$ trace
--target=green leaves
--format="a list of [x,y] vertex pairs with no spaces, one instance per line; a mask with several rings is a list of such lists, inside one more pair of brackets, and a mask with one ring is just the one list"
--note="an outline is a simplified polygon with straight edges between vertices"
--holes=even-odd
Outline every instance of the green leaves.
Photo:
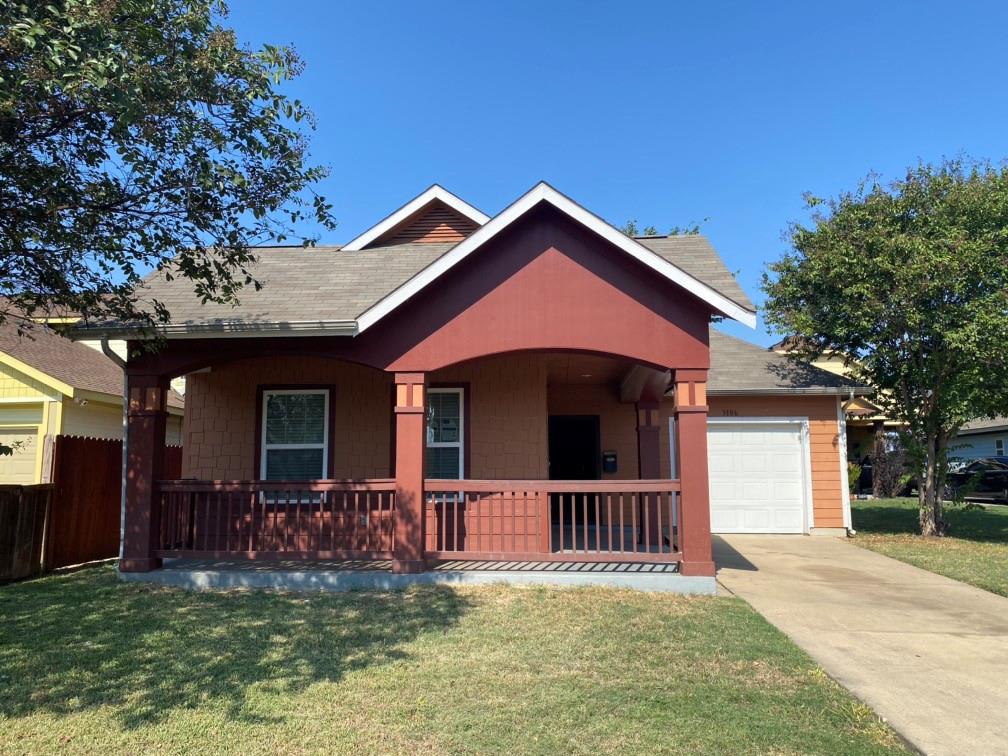
[[150,325],[168,320],[168,311],[158,303],[144,301],[139,280],[151,268],[190,279],[196,294],[207,301],[234,301],[243,285],[255,282],[248,269],[254,259],[253,245],[292,234],[291,219],[311,218],[331,228],[331,207],[312,188],[327,172],[307,163],[307,137],[296,125],[313,122],[310,112],[299,100],[289,100],[276,86],[301,72],[302,62],[291,48],[272,46],[254,52],[240,45],[233,32],[220,24],[228,9],[214,0],[65,0],[48,4],[10,3],[0,4],[0,292],[29,315],[74,310],[89,319],[110,318]]
[[911,445],[942,455],[947,441],[965,420],[1008,413],[1008,219],[1008,169],[954,159],[935,166],[923,164],[908,170],[904,178],[887,186],[869,176],[856,190],[828,201],[806,196],[808,207],[815,212],[810,225],[794,224],[789,231],[793,250],[771,266],[764,278],[767,322],[779,331],[799,336],[807,358],[830,352],[845,357],[855,378],[880,390],[876,398],[889,416],[904,421]]

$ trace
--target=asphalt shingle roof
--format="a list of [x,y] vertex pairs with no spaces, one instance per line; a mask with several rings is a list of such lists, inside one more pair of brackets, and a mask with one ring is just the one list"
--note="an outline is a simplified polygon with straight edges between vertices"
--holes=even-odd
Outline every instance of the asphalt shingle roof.
[[974,420],[964,424],[961,428],[960,434],[992,432],[1008,428],[1008,417],[991,418]]
[[664,258],[695,278],[706,284],[737,304],[754,313],[755,307],[706,237],[698,234],[687,234],[662,237],[647,237],[635,238],[639,243]]
[[770,393],[847,394],[852,391],[859,394],[867,393],[867,389],[858,386],[837,375],[805,363],[795,362],[785,355],[773,352],[751,343],[731,336],[712,328],[710,332],[710,353],[711,365],[708,380],[708,393],[746,393],[763,394]]
[[238,306],[201,302],[189,281],[179,278],[171,282],[156,274],[146,278],[144,299],[156,298],[168,308],[174,325],[197,325],[307,322],[314,321],[351,321],[444,253],[455,244],[414,243],[342,253],[336,246],[298,247],[263,247],[256,250],[259,260],[251,269],[254,277],[264,285],[259,292],[248,286],[240,292]]
[[[122,397],[123,390],[123,372],[119,366],[99,351],[61,336],[41,324],[31,325],[27,335],[18,335],[18,324],[11,318],[0,324],[0,351],[59,381],[75,388]],[[183,397],[172,390],[167,401],[171,406],[183,407]]]
[[[159,299],[172,314],[172,324],[205,327],[232,324],[351,321],[447,252],[455,243],[410,243],[343,252],[336,246],[300,247],[265,247],[257,249],[259,261],[252,269],[253,276],[264,285],[258,292],[249,286],[239,294],[240,304],[235,306],[201,302],[186,279],[177,278],[170,283],[156,273],[145,279],[145,299]],[[637,241],[746,309],[755,309],[708,241],[700,235],[677,237],[649,237]]]

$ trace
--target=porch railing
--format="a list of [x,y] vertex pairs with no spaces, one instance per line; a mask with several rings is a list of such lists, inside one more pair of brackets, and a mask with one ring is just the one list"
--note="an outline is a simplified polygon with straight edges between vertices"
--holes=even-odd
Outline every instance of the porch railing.
[[579,562],[668,562],[681,560],[679,480],[578,481],[512,480],[426,480],[425,485],[425,550],[427,558],[438,559]]
[[159,483],[158,500],[161,508],[158,556],[200,558],[267,557],[333,559],[390,559],[394,547],[395,481],[387,479],[372,480],[265,481],[163,481]]

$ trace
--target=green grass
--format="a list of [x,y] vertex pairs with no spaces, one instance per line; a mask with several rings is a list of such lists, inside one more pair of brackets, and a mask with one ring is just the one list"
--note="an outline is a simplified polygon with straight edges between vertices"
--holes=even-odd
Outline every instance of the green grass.
[[606,753],[648,751],[675,753],[903,753],[895,735],[742,601],[725,598],[691,598],[602,589],[426,587],[403,592],[298,595],[261,592],[195,593],[120,583],[109,567],[0,587],[0,752],[401,753]]
[[852,502],[853,525],[857,533],[856,544],[922,568],[1004,596],[1008,596],[1008,506],[999,505],[965,508],[960,505],[946,507],[946,519],[950,525],[949,535],[942,538],[924,538],[919,535],[917,499],[882,499]]

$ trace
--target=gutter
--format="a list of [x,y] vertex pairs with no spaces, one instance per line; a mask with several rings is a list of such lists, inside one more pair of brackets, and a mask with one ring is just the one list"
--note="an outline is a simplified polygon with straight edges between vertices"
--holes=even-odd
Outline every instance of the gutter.
[[108,335],[102,335],[101,340],[102,353],[111,360],[123,370],[122,417],[122,445],[121,468],[120,503],[120,538],[119,559],[123,559],[123,552],[125,525],[126,505],[127,456],[128,436],[128,380],[125,372],[126,362],[110,348]]
[[255,337],[312,336],[356,336],[359,331],[356,320],[326,320],[322,321],[294,321],[279,323],[260,322],[256,323],[239,322],[195,323],[170,324],[147,329],[119,325],[97,326],[74,330],[73,337],[78,338],[100,335],[103,340],[109,338],[134,339],[147,339],[158,336],[169,339],[177,338],[224,337],[228,338]]

